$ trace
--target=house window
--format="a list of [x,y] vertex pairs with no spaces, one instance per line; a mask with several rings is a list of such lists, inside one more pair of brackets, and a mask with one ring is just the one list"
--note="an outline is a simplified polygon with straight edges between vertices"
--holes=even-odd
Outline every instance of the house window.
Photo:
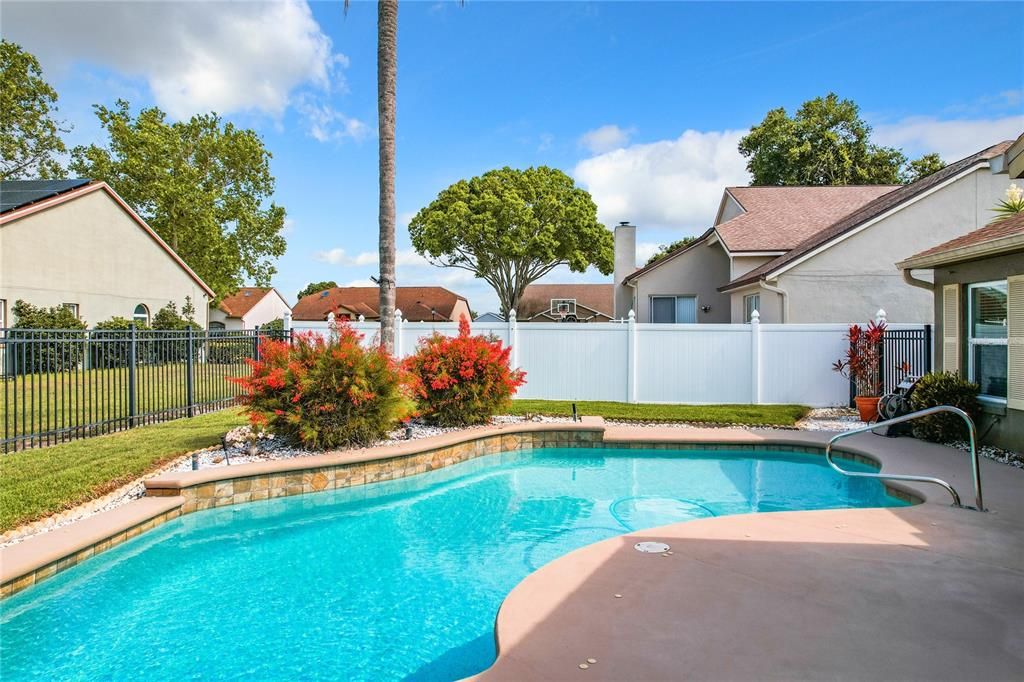
[[79,319],[79,305],[76,303],[72,303],[66,302],[61,304],[63,308],[67,309],[73,314],[76,319]]
[[226,325],[222,322],[214,321],[210,321],[209,326],[209,330],[224,330]]
[[980,385],[981,396],[1005,401],[1007,394],[1007,343],[1008,289],[1006,280],[968,285],[968,377]]
[[0,299],[0,329],[7,328],[7,308],[5,299]]
[[696,323],[696,296],[651,296],[651,313],[650,318],[652,323]]
[[760,313],[760,298],[759,294],[745,295],[743,300],[744,304],[744,320],[746,323],[750,323],[752,319],[752,313],[756,310]]
[[139,325],[143,325],[148,326],[149,322],[149,309],[144,304],[140,304],[135,307],[132,317],[133,322]]

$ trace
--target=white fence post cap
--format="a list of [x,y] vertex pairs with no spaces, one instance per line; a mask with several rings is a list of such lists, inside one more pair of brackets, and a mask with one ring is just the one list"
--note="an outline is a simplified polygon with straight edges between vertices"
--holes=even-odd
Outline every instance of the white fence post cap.
[[635,311],[631,309],[630,309],[628,313],[628,320],[631,321],[635,321],[635,316],[636,318]]
[[513,310],[510,310],[508,315],[509,321],[514,321],[516,318],[517,314],[515,309],[511,309]]
[[399,308],[394,311],[394,315],[395,319],[400,321],[402,318],[402,312]]
[[359,323],[365,322],[365,315],[361,314],[357,317]]
[[887,317],[887,313],[884,309],[880,308],[876,314],[876,323],[880,322],[885,321]]
[[759,320],[760,316],[759,312],[755,309],[756,310],[753,310],[750,317],[751,317],[751,323],[759,323]]

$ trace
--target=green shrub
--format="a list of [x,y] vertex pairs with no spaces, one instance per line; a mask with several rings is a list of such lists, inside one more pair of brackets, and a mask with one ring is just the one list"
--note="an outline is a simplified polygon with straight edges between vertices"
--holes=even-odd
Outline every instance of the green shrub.
[[385,438],[400,422],[411,414],[413,407],[404,376],[394,359],[378,347],[365,348],[360,343],[360,335],[343,323],[338,328],[337,337],[329,340],[310,334],[296,336],[294,343],[268,338],[261,339],[260,360],[250,360],[251,375],[232,380],[243,388],[241,400],[253,425],[298,441],[308,448],[322,449],[371,444]]
[[46,308],[38,307],[19,299],[11,309],[16,321],[14,326],[8,333],[8,339],[23,339],[30,343],[10,344],[11,364],[13,371],[18,373],[61,372],[77,369],[84,358],[85,323],[77,318],[72,311],[62,306]]
[[[125,367],[129,364],[130,356],[130,329],[133,321],[123,317],[116,316],[96,324],[90,338],[90,344],[91,366],[95,368],[112,368]],[[147,329],[146,325],[136,323],[136,330],[143,330]],[[139,353],[139,343],[135,352]]]
[[[145,353],[139,356],[141,361],[157,364],[161,363],[182,362],[188,358],[188,343],[186,337],[187,332],[190,328],[195,332],[202,332],[202,327],[193,320],[194,309],[189,296],[186,298],[180,315],[175,302],[170,301],[153,316],[151,322],[153,332],[181,331],[179,335],[163,333],[144,333],[140,336],[145,340],[141,347]],[[193,360],[197,359],[202,347],[202,339],[197,336],[193,341]]]
[[[977,399],[979,385],[969,381],[952,372],[928,373],[917,384],[911,396],[911,401],[914,409],[919,410],[942,405],[949,405],[965,411],[972,419],[977,420],[980,413],[980,406]],[[947,443],[968,438],[967,427],[959,416],[949,413],[944,413],[917,419],[912,422],[914,435],[919,438],[934,442]]]

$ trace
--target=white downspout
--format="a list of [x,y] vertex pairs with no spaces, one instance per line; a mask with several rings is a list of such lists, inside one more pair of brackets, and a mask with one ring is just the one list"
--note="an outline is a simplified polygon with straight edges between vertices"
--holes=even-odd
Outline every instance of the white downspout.
[[760,286],[766,290],[778,294],[782,299],[782,311],[781,320],[782,324],[787,323],[789,316],[788,310],[789,306],[788,297],[788,293],[783,289],[774,285],[770,285],[765,281],[761,281]]

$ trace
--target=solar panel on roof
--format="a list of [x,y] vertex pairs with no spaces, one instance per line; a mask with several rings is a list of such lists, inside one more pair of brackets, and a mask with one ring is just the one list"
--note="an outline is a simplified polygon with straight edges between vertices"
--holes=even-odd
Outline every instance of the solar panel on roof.
[[85,178],[77,179],[55,180],[12,180],[0,182],[0,212],[6,212],[52,197],[88,184],[90,180]]

